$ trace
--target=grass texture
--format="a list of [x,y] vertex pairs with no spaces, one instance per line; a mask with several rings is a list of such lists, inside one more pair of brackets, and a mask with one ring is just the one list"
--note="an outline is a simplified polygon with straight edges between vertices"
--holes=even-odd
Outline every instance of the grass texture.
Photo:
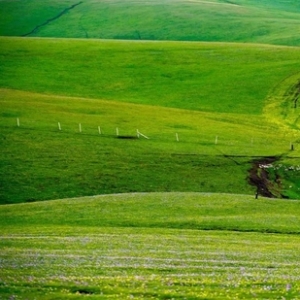
[[0,6],[0,35],[15,36],[60,37],[136,40],[157,40],[243,42],[291,45],[300,45],[300,40],[296,28],[299,27],[299,22],[300,7],[298,1],[285,1],[281,0],[267,1],[256,0],[252,1],[242,0],[227,1],[221,0],[198,0],[192,1],[180,0],[172,1],[166,0],[160,1],[156,0],[148,1],[127,0],[123,1],[117,0],[108,1],[104,0],[97,1],[89,0],[83,1],[57,0],[53,1],[47,0],[43,1],[33,0],[20,1],[16,3],[8,0],[3,0]]
[[43,93],[128,102],[196,110],[232,113],[261,114],[264,106],[264,101],[270,90],[284,79],[299,72],[299,49],[292,47],[277,47],[273,46],[212,43],[144,42],[98,41],[100,40],[41,39],[1,38],[0,42],[1,46],[1,69],[0,87]]
[[[249,185],[249,173],[258,159],[272,158],[274,163],[260,166],[255,172],[262,174],[268,170],[269,187],[281,196],[298,199],[300,194],[299,135],[299,48],[261,45],[256,43],[298,46],[300,42],[296,29],[299,24],[300,5],[295,1],[198,0],[192,1],[102,1],[10,1],[2,0],[0,7],[0,35],[20,36],[24,38],[0,37],[0,204],[0,252],[0,299],[300,299],[298,248],[299,242],[299,200],[254,199],[255,188]],[[145,40],[170,40],[174,42],[150,42]],[[220,43],[202,43],[184,41],[212,41]],[[221,43],[226,42],[251,42],[247,44]],[[55,39],[75,37],[84,39]],[[40,202],[34,201],[67,198]]]
[[2,297],[24,299],[35,297],[39,299],[79,299],[87,297],[94,299],[242,299],[277,299],[281,297],[288,299],[297,299],[299,295],[299,263],[296,249],[299,242],[299,229],[299,201],[261,199],[257,202],[250,196],[236,195],[184,193],[152,193],[144,194],[111,195],[13,205],[0,206],[1,240],[0,244],[1,272],[0,289]]
[[[110,193],[130,192],[181,191],[239,193],[254,193],[254,188],[247,183],[248,172],[254,159],[266,156],[281,156],[283,165],[281,190],[283,194],[292,198],[298,198],[299,188],[299,175],[297,159],[299,155],[298,125],[294,121],[291,107],[287,119],[279,108],[282,104],[292,107],[284,97],[274,97],[284,93],[291,86],[283,80],[297,82],[299,48],[253,45],[158,42],[132,42],[2,38],[0,54],[2,76],[0,80],[2,110],[0,114],[1,134],[1,203],[8,203]],[[136,139],[138,130],[151,139]],[[295,151],[290,151],[290,143],[295,145]],[[121,139],[116,136],[118,129]]]

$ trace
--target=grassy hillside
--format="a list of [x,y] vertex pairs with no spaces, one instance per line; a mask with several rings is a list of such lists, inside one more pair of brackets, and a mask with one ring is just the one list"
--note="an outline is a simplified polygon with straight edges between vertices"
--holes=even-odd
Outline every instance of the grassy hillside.
[[[261,196],[300,199],[300,120],[299,115],[300,75],[299,48],[256,44],[261,43],[299,46],[300,40],[295,29],[299,26],[300,5],[295,1],[200,0],[106,1],[42,1],[32,0],[12,1],[2,0],[0,7],[0,35],[19,37],[0,37],[0,205],[0,299],[134,299],[299,299],[299,260],[297,250],[299,243],[299,201],[267,199]],[[39,37],[85,38],[81,39],[43,39]],[[67,199],[28,203],[17,203],[62,198]],[[249,44],[220,43],[225,41],[253,43]]]
[[0,207],[1,225],[3,232],[10,227],[25,231],[27,226],[35,228],[36,233],[40,232],[42,228],[79,226],[77,227],[93,227],[97,228],[106,227],[159,228],[187,229],[196,230],[223,230],[247,232],[299,234],[300,205],[298,200],[277,200],[263,198],[256,200],[251,196],[231,194],[193,193],[133,193],[131,194],[118,194],[106,195],[33,203],[5,205]]
[[256,45],[230,44],[158,42],[133,42],[74,40],[1,38],[0,70],[3,75],[0,79],[0,87],[50,94],[102,99],[196,110],[230,113],[261,114],[265,103],[264,101],[270,90],[286,77],[299,72],[300,67],[299,56],[299,48]]
[[156,193],[152,194],[135,194],[111,195],[25,204],[0,206],[0,221],[1,231],[0,248],[1,270],[0,293],[4,299],[11,298],[26,299],[36,297],[40,299],[80,299],[87,296],[94,299],[222,299],[226,297],[232,299],[297,299],[299,295],[298,260],[297,248],[299,239],[299,227],[299,201],[294,201],[261,199],[257,202],[252,197],[240,195],[204,194],[189,193]]
[[[283,124],[280,110],[276,108],[281,103],[289,106],[284,97],[275,98],[271,96],[286,92],[290,86],[282,79],[293,78],[292,82],[297,82],[299,48],[254,45],[185,43],[148,43],[128,42],[2,38],[0,52],[1,84],[1,179],[1,203],[7,203],[120,192],[183,191],[241,193],[254,194],[255,188],[248,184],[248,172],[253,166],[253,160],[268,156],[277,156],[282,167],[272,173],[272,181],[279,176],[281,181],[272,184],[273,195],[299,198],[299,175],[297,159],[299,155],[297,125]],[[151,139],[135,139],[138,130]],[[291,141],[296,148],[290,152]],[[277,105],[269,109],[265,109],[273,103]],[[121,138],[116,138],[117,127]],[[16,126],[18,117],[21,127]],[[62,130],[57,129],[59,121]]]
[[[269,139],[273,135],[273,142],[266,146],[264,137],[265,127],[257,124],[254,117],[245,121],[243,115],[235,118],[235,123],[231,124],[224,120],[217,120],[216,114],[148,106],[136,105],[107,101],[50,96],[6,90],[2,90],[2,107],[4,108],[1,119],[2,145],[1,159],[2,185],[2,202],[30,201],[82,195],[88,195],[117,192],[150,191],[210,191],[237,192],[245,191],[252,193],[253,188],[249,187],[246,179],[253,155],[259,151],[262,156],[289,150],[289,139],[278,140],[277,135],[270,133]],[[151,139],[142,138],[137,139],[137,129]],[[120,136],[133,138],[116,138],[116,128],[118,128]],[[255,129],[255,141],[251,143],[251,136]],[[218,145],[215,145],[215,136],[219,134]],[[225,153],[234,156],[231,158],[224,157]],[[21,123],[17,128],[17,117]],[[79,134],[79,123],[83,131]],[[61,132],[58,128],[59,121],[61,126]],[[101,135],[99,135],[98,126],[100,126]],[[179,141],[175,140],[177,132]],[[245,135],[248,130],[249,136]]]
[[83,1],[72,1],[68,0],[58,1],[45,1],[31,0],[14,2],[3,0],[0,7],[0,35],[56,37],[93,38],[101,39],[152,40],[208,41],[254,42],[274,44],[299,45],[300,40],[296,29],[299,25],[300,5],[295,1],[260,1],[232,0],[234,1],[214,0],[209,1],[203,0],[189,1],[185,0],[141,1],[131,0],[121,1],[117,0],[109,1],[104,0],[98,1],[89,0]]
[[[278,191],[293,198],[299,198],[299,141],[294,140],[295,150],[290,152],[290,141],[295,138],[291,133],[274,126],[267,122],[257,123],[258,116],[208,113],[133,104],[82,98],[61,97],[5,90],[1,90],[2,98],[1,103],[3,110],[1,117],[1,169],[2,187],[1,192],[2,202],[21,202],[75,196],[118,192],[177,191],[203,191],[254,194],[254,188],[248,184],[249,171],[252,167],[254,159],[267,156],[284,155],[274,166],[283,164],[279,171],[282,182]],[[137,129],[151,139],[137,138]],[[118,127],[119,138],[115,135]],[[79,123],[83,131],[79,133]],[[19,118],[20,128],[16,125]],[[61,130],[57,127],[59,121]]]

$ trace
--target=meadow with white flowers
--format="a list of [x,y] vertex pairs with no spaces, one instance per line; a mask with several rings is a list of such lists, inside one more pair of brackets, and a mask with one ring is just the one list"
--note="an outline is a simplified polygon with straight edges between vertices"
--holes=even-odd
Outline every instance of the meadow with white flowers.
[[0,207],[1,238],[0,243],[0,299],[79,299],[87,297],[92,299],[300,299],[300,266],[298,257],[300,240],[299,234],[300,208],[298,200],[272,200],[262,198],[256,201],[251,196],[216,194],[186,193],[148,193],[146,194],[122,194],[21,204],[16,204],[21,210],[16,210],[16,205],[6,205]]

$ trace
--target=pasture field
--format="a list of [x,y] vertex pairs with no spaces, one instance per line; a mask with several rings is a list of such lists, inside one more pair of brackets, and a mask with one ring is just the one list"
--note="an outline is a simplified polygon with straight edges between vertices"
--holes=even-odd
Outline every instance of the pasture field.
[[251,196],[237,195],[185,193],[134,194],[110,195],[1,206],[0,213],[1,238],[0,243],[0,299],[9,299],[187,299],[300,299],[298,251],[299,247],[299,201],[261,199],[257,202]]
[[[246,179],[253,155],[259,150],[262,156],[289,150],[289,139],[283,136],[279,141],[277,134],[270,133],[270,141],[272,136],[275,143],[265,144],[265,126],[255,124],[255,117],[251,123],[250,118],[246,121],[243,116],[237,117],[236,122],[232,124],[216,119],[214,114],[183,110],[99,100],[49,96],[8,90],[2,90],[2,104],[7,114],[1,120],[2,147],[1,158],[2,184],[2,202],[19,202],[119,192],[182,191],[205,191],[210,190],[227,192],[254,191],[248,184]],[[151,139],[141,137],[137,139],[136,128]],[[121,139],[116,137],[116,127],[119,131]],[[20,127],[17,127],[16,119],[19,115]],[[256,134],[252,144],[251,137],[254,130]],[[219,133],[218,144],[215,146],[215,138]],[[79,123],[82,123],[82,133],[79,132]],[[61,132],[58,128],[58,121],[61,125]],[[99,135],[98,126],[100,126],[101,135]],[[233,156],[228,158],[224,153]],[[176,132],[179,138],[177,143]]]
[[[0,123],[1,127],[1,203],[32,201],[108,193],[131,192],[180,191],[239,193],[254,194],[255,188],[249,185],[247,178],[254,160],[262,157],[277,156],[283,166],[280,172],[281,182],[272,188],[276,196],[284,195],[293,198],[299,198],[299,120],[292,101],[283,96],[297,83],[299,64],[299,48],[254,45],[158,42],[131,42],[13,38],[1,38],[0,59],[1,73],[5,75],[0,77],[1,95]],[[137,129],[151,139],[136,139]],[[291,142],[295,147],[294,151],[289,151]],[[16,126],[18,117],[21,127]],[[83,130],[79,134],[79,123]],[[116,137],[117,127],[120,137]],[[62,130],[58,130],[58,121]]]
[[[300,119],[299,115],[300,75],[300,40],[296,30],[299,26],[300,4],[296,1],[238,0],[148,1],[126,0],[44,1],[30,0],[14,1],[2,0],[0,6],[0,36],[0,60],[0,258],[0,299],[276,299],[300,299],[299,257],[300,209],[300,196]],[[288,199],[266,199],[262,195]]]
[[[227,113],[262,114],[266,98],[270,91],[284,80],[299,75],[299,63],[300,50],[296,47],[287,47],[223,43],[167,42],[107,41],[95,40],[8,38],[2,37],[0,41],[1,50],[0,63],[1,72],[0,87],[48,94],[61,95],[119,101],[185,109]],[[284,85],[281,89],[288,88]]]
[[[80,98],[49,96],[39,94],[2,90],[2,106],[7,114],[2,114],[1,131],[2,143],[1,160],[2,188],[1,192],[2,202],[19,202],[119,192],[182,191],[205,191],[254,194],[254,187],[250,186],[247,179],[254,160],[260,157],[285,154],[277,165],[283,164],[281,177],[287,181],[282,183],[281,190],[296,199],[299,192],[299,143],[295,143],[295,151],[289,151],[291,135],[286,135],[285,131],[272,130],[265,124],[257,124],[257,116],[222,114],[218,120],[218,114],[97,100]],[[142,137],[137,139],[136,129],[148,136],[149,140]],[[20,127],[17,126],[16,117],[20,122]],[[116,135],[117,127],[119,132],[119,139]],[[78,131],[81,123],[82,133]],[[57,128],[60,121],[61,131]],[[101,129],[101,136],[98,130],[99,125]],[[176,133],[180,139],[176,141]],[[294,169],[288,170],[291,165]]]
[[290,45],[300,45],[300,41],[297,29],[300,24],[300,6],[298,1],[290,1],[278,0],[268,1],[254,0],[250,1],[244,0],[225,1],[221,0],[195,0],[191,1],[183,0],[154,0],[148,1],[126,0],[101,0],[97,1],[91,0],[80,1],[62,0],[49,0],[41,1],[35,0],[17,1],[2,0],[0,8],[0,35],[13,36],[86,38],[109,39],[146,40],[210,41],[245,42]]

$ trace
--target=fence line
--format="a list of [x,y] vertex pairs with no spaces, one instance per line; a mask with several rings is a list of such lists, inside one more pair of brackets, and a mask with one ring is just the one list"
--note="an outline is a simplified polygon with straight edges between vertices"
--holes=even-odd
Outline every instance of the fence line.
[[[160,131],[152,132],[149,136],[140,132],[138,128],[134,134],[121,135],[119,127],[115,127],[115,134],[113,134],[112,129],[105,131],[111,133],[103,134],[102,126],[88,127],[84,129],[81,123],[78,123],[78,129],[79,133],[86,134],[87,131],[89,135],[99,135],[108,137],[131,138],[137,138],[142,137],[148,140],[158,140],[182,142],[195,143],[199,144],[203,143],[203,144],[207,143],[212,145],[227,146],[253,147],[260,144],[260,147],[265,146],[265,148],[274,146],[275,147],[280,147],[284,148],[283,152],[288,150],[292,151],[296,150],[294,146],[300,144],[300,140],[286,142],[269,140],[259,138],[249,137],[249,144],[244,140],[222,140],[222,136],[217,135],[213,138],[209,139],[208,136],[200,133],[197,135],[188,134],[188,137],[185,141],[184,134],[181,134],[180,140],[178,132],[175,132],[175,139],[174,136],[174,131],[167,129],[164,131]],[[57,122],[57,127],[58,131],[66,133],[72,133],[71,129],[69,124],[67,128],[62,126],[61,122]],[[37,129],[35,128],[26,127],[19,117],[16,120],[16,124],[18,128],[27,129]],[[75,129],[73,133],[76,133]]]

